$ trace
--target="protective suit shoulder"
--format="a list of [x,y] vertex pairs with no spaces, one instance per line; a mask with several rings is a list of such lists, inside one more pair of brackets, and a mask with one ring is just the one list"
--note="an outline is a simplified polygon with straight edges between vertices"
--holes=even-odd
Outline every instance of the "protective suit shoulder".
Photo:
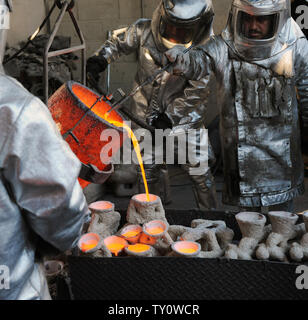
[[221,36],[213,36],[204,44],[196,47],[193,51],[191,59],[193,65],[194,75],[193,80],[199,80],[204,77],[208,76],[212,71],[216,72],[223,68],[225,59],[227,59],[228,55],[228,49],[226,45]]
[[23,101],[32,97],[32,94],[27,91],[17,80],[11,77],[4,74],[0,73],[0,108],[6,107],[6,104],[14,102],[14,110],[15,108],[17,113],[20,112],[24,105],[24,103],[17,103]]
[[294,37],[298,39],[301,38],[305,38],[305,36],[303,32],[300,27],[292,17],[290,20],[292,30],[294,34]]
[[[80,162],[62,138],[48,109],[40,100],[28,92],[12,79],[0,77],[0,84],[7,85],[1,95],[1,100],[0,112],[5,111],[0,117],[4,121],[0,125],[4,132],[1,136],[0,166],[3,170],[4,177],[12,189],[14,200],[23,211],[24,216],[33,230],[44,240],[60,250],[66,250],[72,247],[78,240],[85,217],[88,212],[86,201],[77,179],[80,169]],[[1,126],[7,119],[8,125]]]
[[211,36],[209,40],[203,45],[202,44],[201,48],[205,53],[207,55],[212,58],[212,59],[217,60],[221,57],[221,55],[225,50],[226,52],[226,47],[225,43],[220,35],[216,36]]
[[1,150],[7,138],[10,131],[11,131],[14,124],[17,120],[20,114],[27,103],[27,101],[31,100],[33,97],[18,81],[4,74],[0,74],[0,126],[1,130],[0,141]]

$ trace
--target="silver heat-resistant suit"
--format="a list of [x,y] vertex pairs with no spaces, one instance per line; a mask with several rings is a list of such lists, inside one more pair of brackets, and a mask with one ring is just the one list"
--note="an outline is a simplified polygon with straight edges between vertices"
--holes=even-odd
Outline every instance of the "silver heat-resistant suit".
[[[136,52],[138,57],[138,68],[133,87],[137,87],[161,68],[166,60],[164,53],[172,43],[163,37],[163,32],[161,28],[163,22],[167,21],[178,28],[189,23],[195,26],[194,35],[190,42],[186,44],[186,48],[193,44],[204,44],[212,33],[213,8],[211,0],[199,0],[173,1],[174,8],[169,6],[171,2],[163,0],[153,14],[152,20],[146,19],[140,19],[127,28],[116,30],[111,38],[105,42],[99,50],[88,61],[88,68],[90,63],[94,64],[93,69],[98,72],[104,70],[99,66],[114,62],[122,55],[126,55]],[[206,112],[208,92],[205,88],[208,82],[207,78],[190,81],[181,76],[172,75],[167,72],[162,72],[152,83],[145,86],[133,96],[131,104],[131,111],[141,119],[146,119],[149,124],[154,126],[157,119],[163,114],[167,116],[170,126],[174,132],[180,128],[186,130],[203,128],[203,122]],[[194,174],[192,169],[198,163],[206,163],[208,159],[207,153],[199,153],[194,164],[186,163],[181,166],[189,174],[193,184],[197,203],[200,208],[207,209],[216,207],[215,188],[213,178],[208,167],[204,167],[202,172]],[[158,181],[160,166],[155,164],[153,159],[153,164],[146,165],[146,175],[151,191],[151,185],[161,188]],[[196,144],[198,149],[201,143],[207,143],[208,137],[189,141],[190,144]]]
[[[304,171],[300,144],[299,113],[303,118],[306,127],[308,123],[308,43],[299,27],[290,16],[289,3],[285,0],[234,0],[227,26],[220,36],[215,36],[204,45],[191,50],[188,55],[183,54],[183,48],[176,47],[166,53],[171,61],[180,61],[179,56],[184,59],[175,66],[175,73],[184,73],[188,79],[198,80],[214,72],[219,85],[218,95],[220,110],[220,127],[223,155],[225,184],[223,201],[227,204],[243,207],[269,207],[280,204],[285,204],[304,192]],[[272,15],[275,19],[275,31],[270,39],[262,40],[245,39],[239,32],[242,25],[238,19],[241,12],[247,12],[252,15]],[[299,102],[298,108],[297,95]]]
[[[43,240],[59,250],[64,251],[70,249],[76,244],[81,232],[84,221],[88,214],[87,204],[81,188],[77,180],[80,169],[80,163],[60,134],[46,106],[26,90],[20,83],[0,72],[0,220],[0,300],[33,300],[50,299],[48,288],[44,272],[40,262],[36,260],[36,253],[38,242]],[[1,21],[7,19],[6,2],[1,0],[0,5]],[[1,67],[3,58],[0,54]]]

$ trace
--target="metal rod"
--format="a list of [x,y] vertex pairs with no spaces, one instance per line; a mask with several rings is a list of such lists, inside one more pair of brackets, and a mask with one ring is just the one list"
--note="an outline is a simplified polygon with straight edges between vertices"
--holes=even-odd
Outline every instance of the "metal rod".
[[63,6],[61,9],[60,13],[58,16],[53,29],[46,45],[45,46],[43,60],[43,75],[44,93],[45,103],[47,106],[48,102],[48,53],[53,41],[56,34],[60,26],[60,25],[65,13],[68,6],[68,2],[64,0]]
[[81,50],[81,76],[82,82],[85,86],[86,84],[86,44],[84,36],[82,32],[72,11],[72,9],[71,9],[68,11],[74,26],[80,41],[83,47]]
[[[68,9],[69,4],[68,1],[63,1],[61,9],[47,43],[45,46],[43,60],[43,73],[44,93],[45,103],[48,104],[48,98],[49,94],[48,89],[48,58],[70,53],[76,51],[81,50],[81,80],[82,84],[86,85],[86,43],[82,32],[72,11],[72,8]],[[63,19],[64,15],[66,11],[68,11],[76,32],[80,40],[81,45],[75,46],[68,48],[60,50],[49,52],[49,50],[54,40],[56,34],[58,30]]]
[[[110,91],[110,82],[111,68],[110,64],[108,64],[107,69],[106,73],[107,72],[106,78],[107,76],[106,83],[106,91],[108,95]],[[107,36],[108,39],[112,38],[111,37],[112,32],[110,31],[108,31]]]
[[[107,112],[109,114],[111,111],[119,109],[129,98],[133,96],[141,89],[146,85],[152,83],[158,75],[162,73],[168,69],[175,63],[172,62],[167,63],[164,67],[157,71],[151,76],[147,78],[144,82],[137,87],[132,90],[125,98],[118,101],[113,104],[111,109]],[[195,45],[193,44],[188,48],[187,48],[182,52],[185,54]]]
[[92,105],[77,122],[74,126],[65,133],[62,136],[65,141],[70,134],[73,137],[77,143],[79,143],[78,139],[74,136],[73,132],[76,128],[83,120],[87,115],[99,101],[100,103],[103,98],[104,101],[105,97],[104,95],[100,95]]
[[[44,0],[45,8],[46,15],[48,15],[49,11],[49,5],[48,0]],[[47,29],[47,33],[50,34],[51,30],[50,20],[48,18],[46,28]],[[55,1],[54,4],[55,6]]]
[[48,52],[48,58],[57,56],[70,53],[76,51],[80,50],[85,49],[85,45],[78,45],[80,46],[75,46],[68,48],[55,51]]

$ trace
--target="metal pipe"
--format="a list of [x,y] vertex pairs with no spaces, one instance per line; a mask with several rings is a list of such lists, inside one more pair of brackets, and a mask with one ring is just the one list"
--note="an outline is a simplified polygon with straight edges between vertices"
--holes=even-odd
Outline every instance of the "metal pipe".
[[[109,63],[107,67],[106,84],[106,89],[107,95],[109,94],[110,90],[110,83],[111,69],[110,69],[111,67]],[[108,39],[110,39],[112,34],[112,32],[110,31],[108,31],[107,36]]]
[[80,46],[75,46],[68,48],[55,51],[49,52],[48,53],[48,58],[53,57],[61,55],[66,54],[79,50],[83,50],[84,48],[84,46],[82,45],[78,45]]
[[45,45],[43,61],[43,77],[44,91],[45,103],[47,106],[48,100],[48,53],[53,41],[56,34],[58,30],[65,13],[68,6],[68,2],[64,0],[63,6],[60,12],[59,16],[58,16],[53,29],[46,45]]
[[[54,26],[44,50],[43,63],[43,75],[44,93],[45,103],[48,104],[48,94],[49,96],[48,89],[48,58],[57,56],[73,52],[81,49],[81,81],[85,86],[86,82],[86,46],[84,37],[80,29],[72,11],[72,4],[73,2],[63,1],[61,5],[60,13],[57,18]],[[68,12],[72,21],[76,32],[81,42],[81,45],[75,46],[68,48],[60,50],[49,52],[51,46],[62,21],[66,10]]]
[[[44,0],[45,10],[46,16],[48,15],[50,8],[49,10],[49,5],[48,0]],[[47,33],[50,34],[51,30],[50,20],[48,18],[46,27],[47,29]]]
[[[86,85],[86,44],[85,39],[81,30],[78,24],[72,11],[72,9],[68,9],[70,10],[68,11],[74,25],[75,29],[83,47],[81,50],[81,73],[82,84]],[[80,50],[81,49],[78,49],[76,50]]]

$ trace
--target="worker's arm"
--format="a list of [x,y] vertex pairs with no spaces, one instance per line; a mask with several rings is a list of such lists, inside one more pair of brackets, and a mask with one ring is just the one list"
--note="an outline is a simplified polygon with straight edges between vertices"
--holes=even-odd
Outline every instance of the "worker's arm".
[[47,108],[39,99],[28,96],[23,108],[11,129],[5,147],[7,151],[4,161],[4,176],[12,191],[14,198],[30,228],[44,240],[60,250],[65,251],[76,245],[88,210],[84,195],[77,179],[80,169],[80,163],[67,144],[62,138]]
[[145,19],[140,19],[128,27],[118,29],[113,31],[111,38],[106,41],[87,61],[87,73],[90,73],[97,82],[99,78],[99,73],[103,72],[107,68],[108,64],[116,60],[121,56],[130,54],[134,52],[139,48],[141,36],[145,28],[149,24],[149,20]]

